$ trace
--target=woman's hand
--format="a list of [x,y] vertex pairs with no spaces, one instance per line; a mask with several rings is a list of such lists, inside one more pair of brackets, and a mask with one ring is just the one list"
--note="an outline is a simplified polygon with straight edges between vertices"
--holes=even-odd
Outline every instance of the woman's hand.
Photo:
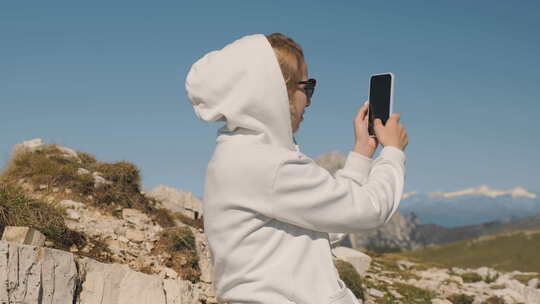
[[367,157],[371,158],[376,149],[378,145],[378,141],[376,137],[370,137],[368,133],[368,123],[369,119],[368,112],[369,101],[366,101],[362,107],[360,107],[353,122],[355,133],[355,143],[353,151],[361,154]]

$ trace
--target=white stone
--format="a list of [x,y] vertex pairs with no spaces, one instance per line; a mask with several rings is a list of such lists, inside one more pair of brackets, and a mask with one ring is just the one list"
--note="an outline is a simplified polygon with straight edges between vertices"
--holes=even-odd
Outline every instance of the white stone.
[[79,304],[93,304],[97,303],[106,304],[166,304],[167,302],[163,286],[163,282],[159,277],[138,272],[131,270],[127,265],[109,264],[102,263],[86,258],[84,258],[79,261],[80,268],[84,274],[84,280],[81,291]]
[[79,158],[77,152],[74,150],[73,149],[61,146],[58,146],[58,149],[63,152],[64,156],[68,157],[77,158],[77,159]]
[[409,261],[403,260],[399,260],[396,262],[398,266],[401,270],[406,270],[411,269],[414,265],[418,265],[417,264]]
[[21,153],[26,152],[34,152],[44,147],[44,143],[41,138],[36,138],[31,140],[25,141],[21,143],[16,144],[13,149],[13,154]]
[[137,230],[130,229],[126,231],[126,235],[127,239],[131,240],[131,241],[139,243],[144,241],[146,239],[145,234],[144,232]]
[[100,175],[99,172],[94,172],[92,173],[94,180],[94,187],[98,188],[104,185],[112,184],[112,182],[107,180]]
[[79,220],[81,218],[81,214],[78,212],[72,209],[67,209],[66,212],[68,218],[74,220]]
[[375,297],[383,297],[384,295],[384,293],[376,289],[372,288],[371,287],[368,291],[370,295],[374,296]]
[[434,298],[435,299],[431,299],[431,303],[434,304],[452,304],[452,302],[446,299]]
[[46,238],[41,232],[35,229],[29,227],[17,226],[6,226],[2,236],[2,240],[5,241],[15,243],[35,246],[40,247],[44,245]]
[[122,215],[123,219],[137,227],[141,227],[150,223],[150,218],[145,214],[138,210],[130,208],[124,208],[122,211]]
[[340,246],[332,249],[337,258],[341,259],[352,264],[353,266],[361,276],[365,274],[369,267],[371,262],[371,257],[358,250],[353,249],[346,247],[340,247]]
[[85,204],[71,200],[63,200],[59,202],[59,205],[65,208],[73,209],[77,210],[85,207]]
[[80,175],[86,174],[90,174],[90,171],[84,168],[78,168],[77,173]]

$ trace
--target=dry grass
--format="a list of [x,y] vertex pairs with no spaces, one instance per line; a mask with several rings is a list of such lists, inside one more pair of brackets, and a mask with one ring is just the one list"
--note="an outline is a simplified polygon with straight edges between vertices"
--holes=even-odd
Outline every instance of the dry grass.
[[165,257],[165,266],[172,268],[184,279],[196,283],[200,281],[201,271],[198,263],[199,259],[196,248],[195,236],[189,227],[179,227],[177,228],[170,228],[163,231],[160,238],[152,250],[152,255],[160,255]]
[[22,189],[15,186],[0,184],[0,234],[2,234],[5,226],[24,226],[31,227],[40,231],[47,237],[47,239],[54,242],[54,247],[62,249],[67,249],[74,245],[78,247],[84,246],[86,241],[84,235],[78,232],[69,229],[64,222],[64,215],[63,211],[47,203],[27,197],[24,193]]
[[[21,180],[32,186],[32,191],[52,197],[56,200],[70,199],[94,206],[117,217],[121,216],[120,209],[125,208],[134,208],[147,214],[155,221],[163,227],[175,227],[175,215],[158,207],[158,203],[155,199],[147,197],[141,193],[141,182],[139,169],[133,164],[125,161],[110,163],[97,161],[94,156],[84,152],[76,152],[80,162],[75,158],[66,156],[60,148],[53,143],[33,152],[21,152],[13,155],[0,179],[4,184],[18,185]],[[93,175],[89,173],[79,173],[80,168],[93,172],[98,172],[101,177],[111,183],[96,187]],[[184,222],[198,228],[198,222],[180,218]]]

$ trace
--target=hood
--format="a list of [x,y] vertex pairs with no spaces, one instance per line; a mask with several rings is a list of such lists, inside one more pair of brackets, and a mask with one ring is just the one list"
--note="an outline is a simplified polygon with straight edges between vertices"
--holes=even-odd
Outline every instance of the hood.
[[217,137],[230,136],[255,136],[264,143],[283,147],[287,149],[293,150],[298,148],[293,137],[288,96],[285,82],[276,56],[270,43],[263,34],[252,34],[240,38],[225,46],[221,49],[208,52],[191,66],[186,78],[185,87],[187,95],[197,117],[206,122],[225,121],[225,125],[218,130]]

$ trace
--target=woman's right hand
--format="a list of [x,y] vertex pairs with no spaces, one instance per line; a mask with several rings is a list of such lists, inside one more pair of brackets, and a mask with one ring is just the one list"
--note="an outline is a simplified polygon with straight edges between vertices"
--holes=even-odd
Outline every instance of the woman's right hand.
[[404,151],[408,143],[408,136],[404,127],[400,122],[399,124],[400,114],[398,113],[392,113],[383,126],[381,119],[377,118],[374,122],[373,128],[378,141],[380,143],[384,146],[393,146],[400,149],[400,150]]

